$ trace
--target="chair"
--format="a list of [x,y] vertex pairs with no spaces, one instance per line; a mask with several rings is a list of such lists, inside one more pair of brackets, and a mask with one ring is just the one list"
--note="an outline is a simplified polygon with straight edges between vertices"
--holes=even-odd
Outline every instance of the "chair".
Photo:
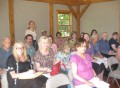
[[119,62],[117,55],[116,58],[118,60],[118,64],[119,64],[118,68],[120,71],[120,60]]
[[108,64],[110,71],[109,76],[108,74],[107,83],[109,79],[109,77],[112,77],[116,82],[119,88],[120,88],[120,86],[117,80],[118,79],[120,79],[120,71],[117,67],[117,69],[113,71],[112,72],[111,65],[114,64],[118,63],[117,59],[115,57],[112,57],[108,58]]

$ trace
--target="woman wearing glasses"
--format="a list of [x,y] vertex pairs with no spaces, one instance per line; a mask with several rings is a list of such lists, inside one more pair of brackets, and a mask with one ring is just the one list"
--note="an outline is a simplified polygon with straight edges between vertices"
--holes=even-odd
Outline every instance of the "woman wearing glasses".
[[26,50],[24,44],[21,42],[16,42],[13,47],[13,54],[9,56],[9,57],[6,64],[7,64],[7,68],[8,70],[7,74],[8,84],[9,88],[39,88],[41,87],[40,82],[38,86],[38,83],[36,82],[38,82],[36,78],[32,78],[35,76],[35,71],[31,69],[33,69],[32,63],[31,65],[30,57],[26,54]]

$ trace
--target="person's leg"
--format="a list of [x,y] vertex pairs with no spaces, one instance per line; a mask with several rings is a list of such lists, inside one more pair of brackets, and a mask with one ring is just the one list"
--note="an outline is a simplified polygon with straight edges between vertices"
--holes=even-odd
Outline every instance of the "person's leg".
[[36,78],[32,79],[18,79],[17,82],[17,88],[43,88],[43,83]]
[[97,76],[100,74],[100,69],[101,71],[100,66],[100,65],[94,62],[92,62],[92,67],[94,70]]
[[116,57],[120,63],[120,47],[117,48]]
[[[91,79],[90,82],[91,82],[98,88],[109,88],[110,85],[107,83],[103,81],[102,81],[98,78],[95,77]],[[103,85],[104,85],[104,86],[103,87]]]
[[74,87],[77,88],[93,88],[91,87],[86,84],[82,84]]
[[7,77],[7,73],[3,73],[5,74],[1,74],[1,87],[4,88],[8,88],[8,84]]
[[51,77],[47,80],[46,84],[46,88],[55,88],[59,87],[63,85],[70,84],[70,82],[68,78],[65,74],[58,74],[56,75]]
[[36,78],[37,83],[41,83],[42,88],[44,86],[46,86],[46,82],[48,79],[48,78],[42,75],[42,76]]
[[68,88],[68,85],[61,85],[63,86],[59,86],[58,88]]
[[104,71],[102,71],[98,76],[99,79],[102,80],[103,80],[103,75]]

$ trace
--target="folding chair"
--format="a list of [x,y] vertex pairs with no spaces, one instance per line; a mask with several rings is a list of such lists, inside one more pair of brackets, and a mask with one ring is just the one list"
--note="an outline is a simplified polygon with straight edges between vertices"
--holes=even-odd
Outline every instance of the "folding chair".
[[120,79],[120,70],[118,69],[117,69],[113,71],[111,67],[111,65],[118,63],[117,59],[115,57],[112,57],[108,58],[108,64],[110,71],[110,72],[108,76],[107,81],[108,83],[109,77],[112,77],[116,82],[119,88],[120,88],[120,86],[117,80],[118,79]]

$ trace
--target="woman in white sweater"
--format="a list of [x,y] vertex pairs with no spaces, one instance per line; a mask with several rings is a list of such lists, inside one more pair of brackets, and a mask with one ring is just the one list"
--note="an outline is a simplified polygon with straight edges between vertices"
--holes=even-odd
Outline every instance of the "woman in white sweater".
[[25,32],[25,36],[29,34],[31,34],[33,37],[33,45],[36,51],[38,49],[38,45],[36,39],[36,35],[37,37],[36,32],[36,26],[34,21],[29,21],[28,27],[26,31]]

